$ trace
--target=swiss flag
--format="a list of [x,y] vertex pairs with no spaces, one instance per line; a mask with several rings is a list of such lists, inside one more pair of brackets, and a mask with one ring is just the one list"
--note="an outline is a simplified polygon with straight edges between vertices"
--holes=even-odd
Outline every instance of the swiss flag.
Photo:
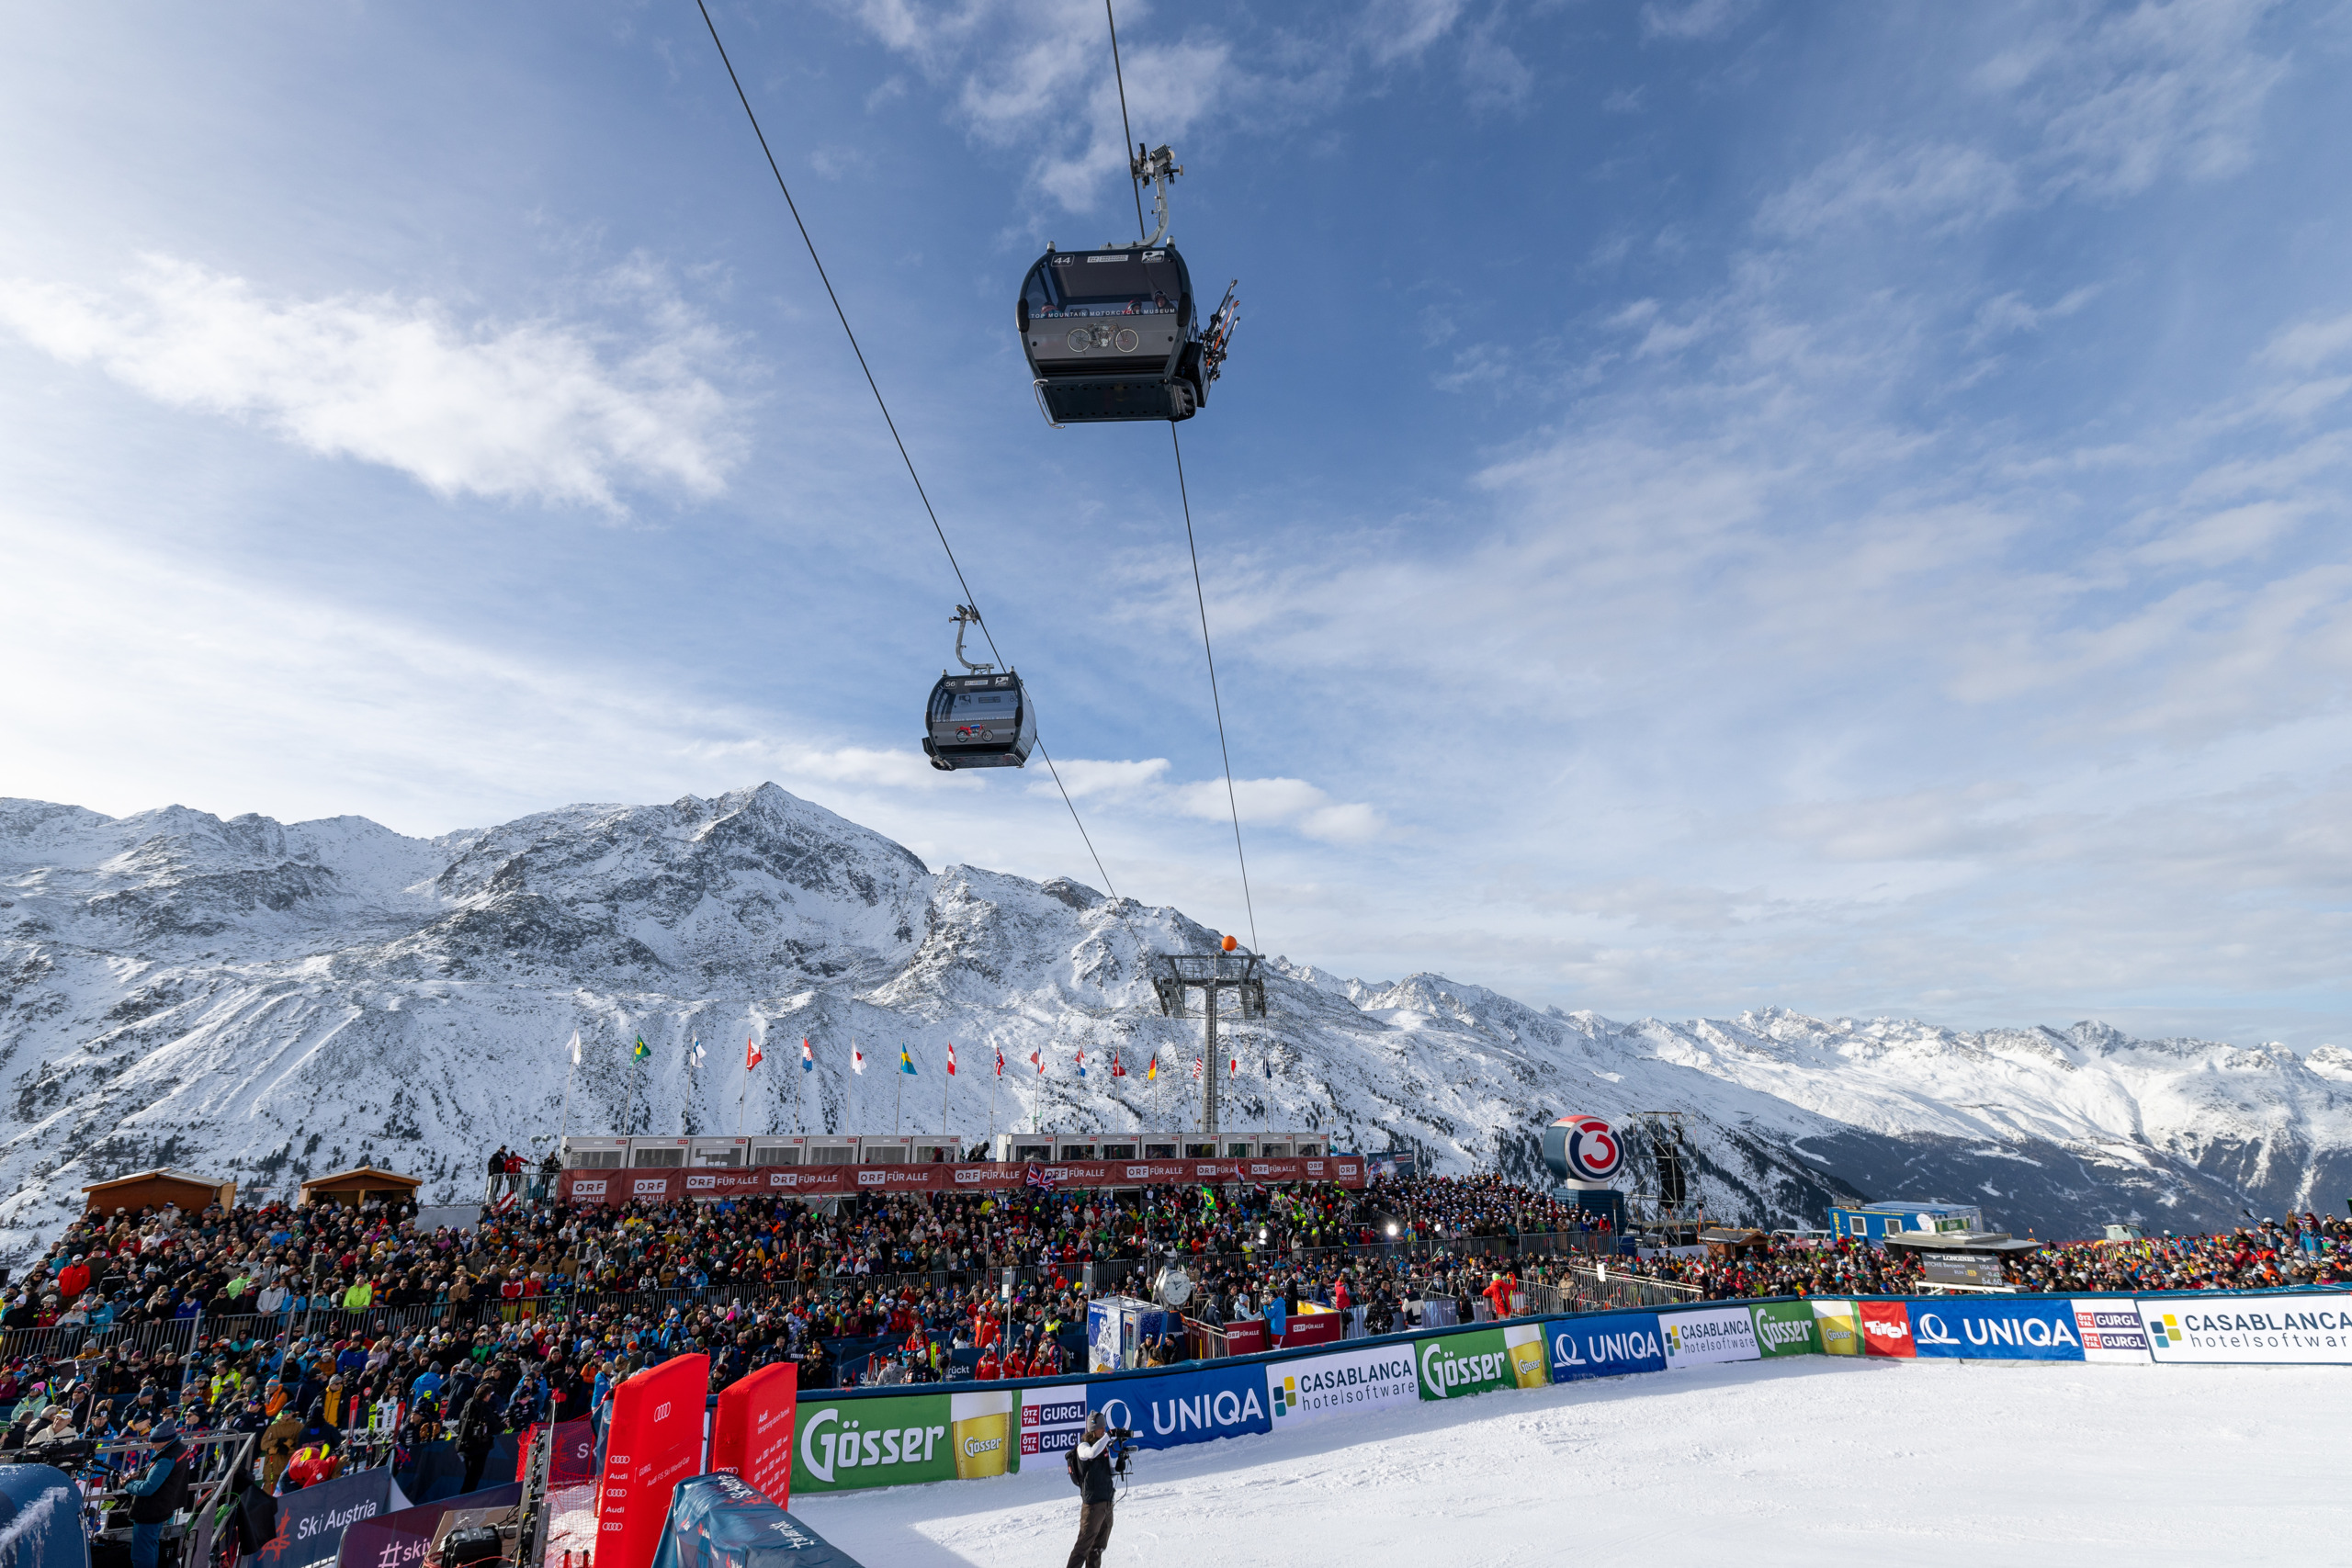
[[745,1064],[747,1071],[756,1067],[764,1057],[758,1043],[756,1036],[748,1039]]

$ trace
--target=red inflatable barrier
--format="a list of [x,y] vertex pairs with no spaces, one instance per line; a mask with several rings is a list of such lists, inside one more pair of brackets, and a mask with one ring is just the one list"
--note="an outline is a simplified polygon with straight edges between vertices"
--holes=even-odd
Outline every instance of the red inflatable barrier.
[[793,1439],[797,1407],[797,1367],[789,1361],[767,1365],[730,1385],[719,1393],[712,1430],[710,1471],[733,1473],[780,1507],[789,1507]]
[[618,1204],[755,1195],[825,1197],[863,1192],[991,1192],[1033,1186],[1100,1188],[1170,1183],[1265,1183],[1327,1182],[1351,1189],[1366,1185],[1366,1162],[1360,1156],[1325,1158],[1125,1161],[1018,1165],[1007,1163],[774,1167],[702,1170],[665,1169],[566,1170],[558,1178],[558,1198],[568,1202]]
[[704,1419],[708,1382],[708,1357],[698,1354],[677,1357],[629,1377],[614,1392],[605,1461],[596,1490],[597,1544],[594,1558],[605,1568],[651,1568],[676,1483],[702,1471]]

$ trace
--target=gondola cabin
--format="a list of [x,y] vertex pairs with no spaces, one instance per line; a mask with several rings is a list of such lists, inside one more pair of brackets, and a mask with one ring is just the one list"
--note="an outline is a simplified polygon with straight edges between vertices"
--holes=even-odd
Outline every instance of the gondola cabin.
[[923,748],[933,767],[946,772],[965,768],[1023,766],[1037,738],[1036,717],[1017,674],[984,672],[957,675],[942,674],[930,698]]
[[1019,328],[1041,406],[1050,423],[1189,419],[1202,406],[1210,375],[1204,374],[1203,340],[1186,265],[1173,245],[1065,253],[1050,250],[1031,269],[1018,302]]

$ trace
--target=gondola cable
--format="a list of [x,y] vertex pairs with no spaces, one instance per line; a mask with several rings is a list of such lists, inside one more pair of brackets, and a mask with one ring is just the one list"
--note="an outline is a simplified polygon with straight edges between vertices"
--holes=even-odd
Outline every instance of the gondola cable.
[[[797,206],[720,38],[704,0],[695,2],[761,147],[822,284],[882,414],[941,545],[965,594],[965,603],[977,608],[978,597],[973,593],[882,394]],[[1059,792],[1113,900],[1118,898],[1108,874],[1041,738],[1036,750],[1044,756]],[[978,619],[979,627],[1001,665],[1012,668],[998,649],[984,619]],[[1138,215],[1140,222],[1140,198],[1137,195]]]
[[[1113,0],[1105,0],[1106,20],[1108,24],[1114,68],[1114,74],[1122,113],[1123,134],[1126,147],[1136,146],[1129,121],[1113,9]],[[1143,182],[1130,175],[1137,218],[1139,235],[1147,233],[1140,196]]]

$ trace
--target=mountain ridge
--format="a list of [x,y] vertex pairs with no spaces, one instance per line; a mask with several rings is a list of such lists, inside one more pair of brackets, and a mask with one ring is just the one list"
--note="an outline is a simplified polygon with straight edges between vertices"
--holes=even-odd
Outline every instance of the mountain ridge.
[[[1198,1022],[1161,1018],[1148,978],[1153,952],[1205,947],[1212,934],[1176,909],[959,864],[936,870],[896,842],[770,784],[662,805],[581,804],[421,840],[350,815],[292,824],[168,807],[117,818],[56,803],[0,799],[0,1257],[19,1256],[62,1224],[84,1183],[153,1164],[198,1164],[262,1191],[366,1157],[426,1177],[428,1197],[462,1200],[487,1149],[551,1133],[563,1114],[571,1031],[596,1043],[570,1089],[572,1130],[661,1132],[862,1123],[936,1130],[941,1044],[967,1049],[949,1120],[962,1136],[1034,1118],[1069,1129],[1189,1124]],[[2352,1182],[2352,1052],[2133,1037],[2098,1021],[1962,1032],[1908,1019],[1819,1019],[1779,1007],[1687,1021],[1532,1008],[1491,988],[1425,972],[1371,983],[1277,957],[1267,961],[1271,1017],[1242,1027],[1228,1124],[1309,1126],[1359,1148],[1418,1138],[1446,1169],[1488,1166],[1534,1177],[1533,1134],[1549,1113],[1684,1110],[1710,1213],[1767,1224],[1820,1225],[1827,1202],[1857,1193],[1984,1201],[1990,1219],[2016,1229],[2085,1235],[2112,1217],[2189,1229],[2313,1202]],[[851,1036],[878,1048],[906,1043],[924,1066],[912,1108],[845,1066]],[[730,1031],[769,1035],[773,1067],[745,1079]],[[1136,1075],[1077,1079],[1069,1054],[1130,1057]],[[1152,1113],[1139,1066],[1154,1052],[1175,1078]],[[804,1077],[780,1042],[816,1039],[820,1067]],[[999,1047],[1011,1066],[992,1100],[983,1066]],[[639,1070],[620,1049],[643,1032],[656,1055]],[[698,1073],[684,1058],[697,1036],[711,1055]],[[1057,1069],[1040,1078],[1025,1064],[1042,1047]]]

